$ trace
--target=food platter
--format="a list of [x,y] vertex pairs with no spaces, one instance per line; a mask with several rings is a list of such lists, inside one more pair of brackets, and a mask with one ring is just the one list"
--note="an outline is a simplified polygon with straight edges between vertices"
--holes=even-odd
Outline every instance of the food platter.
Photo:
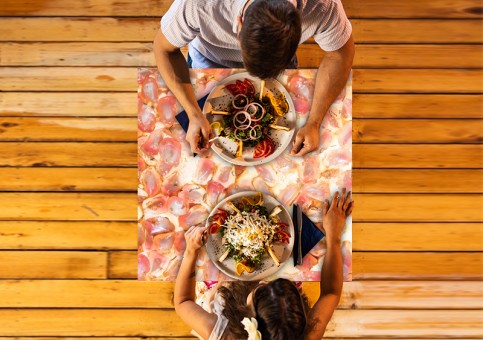
[[[273,142],[274,151],[269,156],[258,158],[254,157],[254,147],[244,147],[241,156],[237,154],[238,146],[236,142],[226,137],[220,137],[215,139],[213,143],[212,148],[220,157],[226,161],[236,165],[247,166],[260,165],[271,161],[278,157],[289,145],[293,137],[296,124],[296,115],[293,102],[288,92],[281,83],[274,79],[267,79],[262,93],[275,97],[283,96],[288,104],[288,109],[283,117],[277,117],[276,124],[287,129],[285,130],[270,129],[267,134]],[[246,71],[229,76],[219,83],[211,92],[208,96],[203,108],[203,112],[210,123],[223,121],[223,116],[210,113],[216,111],[226,111],[232,102],[234,97],[227,89],[227,85],[229,86],[238,81],[249,80],[253,85],[255,89],[255,93],[260,93],[261,85],[261,80],[250,75]]]
[[[267,194],[263,194],[263,205],[268,211],[272,211],[277,206],[282,210],[277,215],[279,220],[287,225],[287,231],[290,236],[287,243],[272,243],[273,254],[281,264],[277,266],[272,257],[265,251],[262,257],[259,265],[255,267],[254,271],[250,273],[244,272],[240,275],[236,272],[237,263],[233,257],[229,256],[222,261],[219,260],[225,252],[226,248],[223,244],[221,233],[208,233],[208,238],[205,246],[209,258],[219,270],[228,276],[234,279],[247,281],[252,280],[260,280],[276,273],[290,257],[294,244],[294,228],[290,214],[285,207],[278,202],[275,198]],[[258,193],[254,191],[246,191],[229,196],[220,202],[212,211],[206,225],[208,228],[210,219],[219,209],[230,210],[230,202],[235,204],[244,198],[249,198],[254,196]]]

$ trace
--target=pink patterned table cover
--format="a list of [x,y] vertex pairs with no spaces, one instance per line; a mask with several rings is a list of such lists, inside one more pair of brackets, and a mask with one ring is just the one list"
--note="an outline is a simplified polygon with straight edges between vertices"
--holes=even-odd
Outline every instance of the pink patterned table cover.
[[[287,206],[298,203],[315,224],[322,221],[322,201],[344,187],[351,191],[352,183],[352,76],[328,111],[320,128],[320,144],[317,150],[301,158],[289,156],[289,148],[279,157],[270,163],[254,167],[235,166],[224,161],[212,151],[193,157],[183,131],[174,116],[182,109],[156,69],[140,68],[138,75],[138,279],[150,281],[175,281],[179,269],[185,247],[184,233],[190,225],[204,224],[209,213],[216,204],[227,196],[240,191],[255,190],[270,194]],[[297,114],[297,127],[302,127],[308,116],[314,90],[316,70],[310,69],[285,70],[277,79],[288,89],[293,100]],[[326,249],[324,237],[304,258],[303,264],[295,267],[291,257],[271,279],[278,277],[301,281],[318,281]],[[197,98],[205,96],[223,79],[229,75],[244,71],[233,69],[191,69],[190,76]],[[207,255],[203,246],[197,259],[196,281],[222,281],[231,279],[217,269]],[[343,269],[344,281],[352,281],[352,220],[350,216],[345,225],[342,236]]]

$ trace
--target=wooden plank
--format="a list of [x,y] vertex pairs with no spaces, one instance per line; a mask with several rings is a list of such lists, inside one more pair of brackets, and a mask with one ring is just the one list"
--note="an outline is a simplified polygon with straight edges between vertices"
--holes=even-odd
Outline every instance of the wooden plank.
[[[19,2],[14,0],[4,0],[0,12],[0,16],[120,16],[163,16],[173,1],[158,1],[152,0],[141,3],[130,1],[117,2],[112,0],[91,0],[78,3],[74,1],[51,0],[47,3],[37,0]],[[456,2],[448,2],[444,0],[421,1],[409,0],[402,2],[394,2],[388,3],[382,0],[367,0],[362,4],[356,0],[346,0],[342,1],[348,16],[358,18],[481,18],[481,3],[476,0],[460,0]]]
[[450,95],[418,94],[355,94],[353,98],[353,114],[354,118],[438,118],[481,118],[483,96],[478,94],[472,95],[464,95],[452,94]]
[[136,165],[137,145],[133,143],[54,143],[34,142],[30,143],[14,142],[4,142],[0,144],[0,152],[3,156],[0,162],[0,166],[32,166],[36,167],[55,166],[82,166],[86,167],[93,166],[101,166],[132,167]]
[[[0,57],[0,66],[136,66],[155,67],[156,65],[152,48],[152,43],[80,42],[54,43],[8,43],[0,43],[1,59]],[[483,63],[481,57],[483,51],[481,45],[357,45],[353,68],[481,68]],[[297,52],[300,68],[317,68],[325,53],[316,43],[308,43],[300,46]]]
[[52,93],[48,92],[33,92],[29,93],[19,92],[0,92],[0,116],[76,116],[93,117],[97,116],[102,117],[114,116],[125,117],[133,117],[137,116],[136,93],[133,85],[133,92],[129,93],[103,93],[89,92],[85,93],[67,92]]
[[[57,17],[41,18],[15,17],[9,18],[0,18],[0,41],[32,41],[85,41],[152,42],[156,33],[160,26],[160,18],[115,18]],[[449,43],[469,44],[482,42],[480,19],[444,20],[400,19],[393,20],[389,19],[372,20],[362,19],[351,19],[355,40],[359,43],[406,43],[411,44],[426,43],[430,44]]]
[[[483,48],[479,45],[405,45],[357,44],[353,65],[354,69],[375,68],[397,68],[430,69],[459,68],[481,68],[483,63],[482,58]],[[299,46],[297,53],[298,58],[300,62],[298,67],[307,68],[318,68],[325,53],[317,44],[304,44]]]
[[343,4],[346,11],[349,16],[357,18],[481,18],[481,3],[477,0],[461,0],[449,2],[444,0],[412,0],[387,2],[383,0],[366,0],[362,2],[357,0],[342,0]]
[[[0,153],[5,157],[0,160],[0,166],[34,166],[38,167],[57,166],[69,166],[102,167],[110,166],[123,167],[136,167],[137,148],[135,143],[71,143],[67,144],[61,143],[33,142],[29,143],[11,142],[1,142],[0,147]],[[406,144],[353,144],[353,160],[355,168],[481,168],[481,145],[470,145]]]
[[353,223],[353,251],[481,251],[483,246],[483,229],[481,223]]
[[[0,263],[0,278],[5,279],[44,278],[53,279],[102,279],[106,277],[107,254],[104,252],[88,252],[70,251],[66,252],[60,251],[0,251],[0,256],[2,260]],[[50,294],[56,294],[52,290]]]
[[[4,68],[0,68],[0,90],[5,91],[133,91],[137,90],[137,68],[99,68],[69,67],[32,68],[24,67],[17,67],[11,68],[8,67]],[[29,77],[27,82],[25,77],[28,73]]]
[[[121,142],[136,141],[137,125],[135,118],[44,118],[24,117],[20,118],[12,117],[0,118],[0,141],[58,141]],[[440,119],[411,120],[405,119],[398,120],[376,119],[354,119],[353,124],[353,142],[358,143],[472,143],[480,143],[483,139],[483,121],[479,119],[444,120]]]
[[483,170],[431,170],[417,169],[413,170],[395,169],[354,169],[352,174],[353,180],[353,191],[357,193],[483,193]]
[[483,222],[483,213],[481,209],[483,202],[483,196],[476,194],[468,194],[464,195],[458,194],[358,194],[354,195],[355,207],[353,214],[353,218],[355,222],[377,222],[381,221],[388,222]]
[[[137,75],[137,68],[114,67],[108,68],[84,67],[57,67],[41,68],[19,67],[0,67],[0,91],[133,91],[138,88],[136,83]],[[429,70],[405,69],[357,69],[353,71],[354,83],[353,92],[378,93],[393,93],[397,92],[408,93],[482,93],[481,84],[482,70],[449,70],[445,69]],[[29,82],[25,81],[25,74],[29,74]]]
[[[0,280],[0,288],[4,294],[0,303],[0,307],[5,308],[173,308],[172,300],[174,287],[174,282],[153,282],[147,283],[134,280]],[[440,282],[418,281],[362,281],[358,282],[345,282],[339,309],[479,309],[483,300],[482,295],[483,289],[481,283],[468,281],[464,282],[444,281]],[[319,295],[319,282],[303,282],[303,291],[312,303]],[[52,299],[52,291],[56,291],[56,298]],[[453,293],[458,290],[458,294]]]
[[[116,116],[125,117],[129,116],[136,117],[136,95],[134,91],[129,93],[64,92],[32,92],[27,94],[23,92],[0,92],[0,116],[97,116],[101,117]],[[483,96],[478,94],[472,95],[460,95],[456,94],[448,95],[418,94],[354,94],[353,99],[353,118],[426,118],[430,119],[441,118],[480,118],[482,108]]]
[[355,168],[476,168],[481,168],[482,160],[481,156],[482,150],[482,145],[447,145],[429,144],[425,145],[417,144],[409,145],[411,144],[355,144],[353,147],[353,164]]
[[[0,334],[4,336],[189,336],[190,329],[178,318],[173,310],[153,310],[139,309],[117,310],[81,310],[71,309],[63,310],[35,309],[21,310],[2,309],[0,313],[0,318],[5,322]],[[430,338],[439,337],[456,337],[461,338],[478,337],[480,333],[481,311],[451,311],[451,323],[448,323],[448,311],[428,311],[337,310],[327,328],[326,337],[332,338],[349,337],[353,338],[366,337],[381,337],[388,336]]]
[[137,187],[137,169],[133,168],[14,168],[8,167],[6,168],[0,168],[0,191],[102,191],[134,191]]
[[416,19],[402,20],[389,20],[385,19],[375,20],[355,19],[351,21],[355,40],[361,43],[374,43],[378,44],[391,43],[424,43],[428,44],[445,43],[482,43],[483,36],[477,32],[481,32],[481,20],[420,20]]
[[[84,220],[95,221],[136,221],[136,193],[0,193],[0,199],[3,209],[0,210],[0,220],[59,220],[80,221]],[[482,195],[469,194],[355,194],[356,208],[354,215],[354,222],[482,222],[483,218],[480,208],[482,203]]]
[[353,121],[353,142],[358,143],[451,143],[455,144],[464,143],[481,143],[483,140],[483,120],[479,119],[463,119],[459,120],[455,119],[448,120],[438,119],[417,119],[413,120],[403,119],[398,120],[376,119],[357,119]]
[[11,117],[5,118],[0,118],[0,141],[59,141],[66,142],[79,141],[102,142],[107,141],[112,142],[135,141],[137,137],[137,123],[135,118],[39,118],[29,117],[15,118]]
[[29,249],[63,249],[67,250],[76,249],[102,250],[107,249],[136,249],[137,245],[137,228],[135,222],[81,222],[71,221],[67,222],[63,221],[0,221],[0,249],[20,249],[24,250]]
[[357,69],[353,71],[353,92],[381,93],[394,93],[398,92],[407,93],[482,93],[481,80],[483,75],[481,70],[440,70],[394,69],[390,70],[386,69]]
[[71,221],[85,220],[88,221],[133,221],[137,219],[136,202],[136,194],[132,193],[53,193],[0,193],[0,200],[2,208],[0,210],[0,220],[48,220]]
[[[137,169],[132,168],[8,168],[0,168],[0,191],[113,191],[135,191],[137,184]],[[483,175],[482,170],[440,170],[434,169],[428,170],[420,169],[416,170],[410,169],[353,169],[353,192],[358,193],[482,193],[483,181]]]
[[[433,280],[478,279],[481,275],[481,269],[483,265],[483,260],[480,253],[464,252],[450,252],[446,253],[428,252],[353,252],[352,256],[353,266],[353,279],[357,280],[362,279],[366,280],[373,279],[410,279],[415,280],[428,279]],[[137,251],[111,251],[109,254],[109,266],[108,277],[111,279],[132,279],[137,278]]]
[[473,279],[477,280],[481,279],[481,269],[483,265],[483,261],[480,252],[472,252],[458,253],[454,252],[442,253],[433,253],[419,252],[415,253],[407,252],[353,252],[353,279],[357,280],[366,279],[415,279],[419,280],[424,279],[432,280],[447,279],[454,280],[459,279],[464,280]]

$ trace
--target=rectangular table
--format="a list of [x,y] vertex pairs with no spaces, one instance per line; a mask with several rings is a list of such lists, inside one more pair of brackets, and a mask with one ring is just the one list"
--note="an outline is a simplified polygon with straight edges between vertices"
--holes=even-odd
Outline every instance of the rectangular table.
[[[327,113],[320,129],[320,144],[317,150],[303,157],[293,157],[288,155],[290,147],[271,163],[248,167],[235,166],[223,160],[211,150],[194,158],[180,126],[174,116],[182,110],[156,69],[141,68],[138,74],[138,179],[138,280],[172,281],[176,279],[185,247],[184,232],[190,225],[203,224],[213,207],[223,198],[236,192],[252,190],[268,193],[289,208],[295,203],[300,205],[305,214],[315,223],[322,223],[322,201],[344,187],[351,191],[352,185],[352,78],[350,77],[345,87]],[[309,69],[285,70],[277,79],[288,89],[297,113],[297,127],[303,126],[310,110],[317,70]],[[301,281],[318,281],[325,252],[325,237],[304,258],[302,265],[294,267],[292,259],[283,264],[275,276]],[[197,99],[207,95],[217,83],[229,75],[244,71],[229,69],[192,69],[190,74]],[[219,271],[207,255],[203,246],[198,257],[196,276],[197,281],[219,281],[231,279]],[[348,217],[342,236],[343,269],[344,281],[352,281],[352,218]]]

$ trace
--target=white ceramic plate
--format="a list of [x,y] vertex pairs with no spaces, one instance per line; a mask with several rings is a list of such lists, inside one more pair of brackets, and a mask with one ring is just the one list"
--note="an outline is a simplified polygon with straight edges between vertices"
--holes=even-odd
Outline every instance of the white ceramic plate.
[[[291,217],[286,208],[282,205],[273,197],[267,194],[263,194],[264,205],[269,212],[277,205],[282,206],[282,211],[278,215],[281,221],[288,225],[288,232],[290,235],[290,240],[289,244],[282,244],[278,243],[271,246],[280,263],[279,267],[276,266],[269,254],[265,252],[262,258],[261,265],[256,268],[254,272],[250,273],[244,272],[239,277],[236,273],[236,261],[231,257],[226,258],[222,263],[218,261],[221,255],[225,252],[226,248],[222,245],[222,238],[219,233],[213,234],[209,234],[206,246],[208,256],[218,269],[228,276],[235,279],[247,281],[252,280],[260,280],[277,272],[290,257],[294,244],[294,228]],[[239,202],[242,197],[252,197],[258,193],[255,191],[246,191],[229,196],[220,202],[213,210],[210,214],[210,218],[219,208],[221,208],[231,212],[231,208],[225,203],[229,200],[234,203]],[[207,219],[207,226],[209,225]]]
[[[274,79],[270,79],[266,81],[264,93],[270,91],[275,97],[283,93],[288,103],[289,109],[288,113],[283,117],[281,117],[276,124],[289,127],[291,131],[284,131],[271,129],[269,135],[274,142],[276,147],[275,151],[267,157],[263,158],[253,158],[253,147],[245,147],[243,151],[243,159],[236,159],[237,144],[227,138],[222,137],[215,140],[212,146],[213,150],[223,159],[233,164],[244,166],[250,166],[263,164],[271,161],[279,156],[288,146],[291,142],[296,124],[296,115],[293,102],[288,92],[281,83]],[[234,97],[225,89],[225,85],[234,83],[238,80],[248,79],[253,83],[256,93],[260,93],[261,79],[251,76],[247,71],[229,76],[222,81],[212,90],[207,99],[203,108],[203,111],[210,122],[221,120],[224,118],[220,115],[212,115],[208,113],[214,110],[226,110]]]

